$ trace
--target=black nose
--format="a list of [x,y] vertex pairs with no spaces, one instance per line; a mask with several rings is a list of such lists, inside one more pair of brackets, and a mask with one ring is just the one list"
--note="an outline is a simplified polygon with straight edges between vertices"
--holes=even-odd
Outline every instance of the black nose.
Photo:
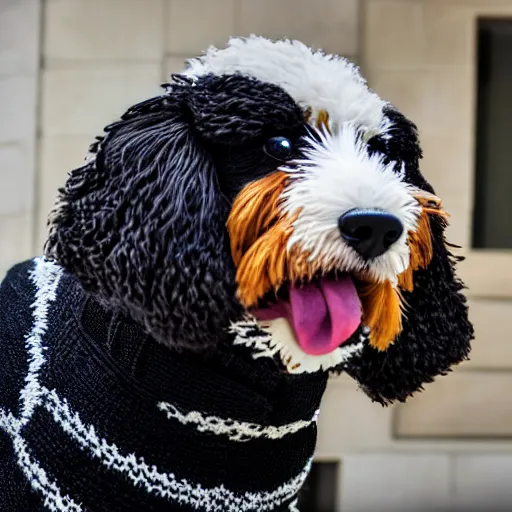
[[403,232],[403,226],[400,220],[395,216],[382,210],[368,209],[354,209],[347,212],[339,218],[338,223],[341,234],[346,242],[365,259],[371,259],[383,254],[388,250],[391,245],[399,239]]

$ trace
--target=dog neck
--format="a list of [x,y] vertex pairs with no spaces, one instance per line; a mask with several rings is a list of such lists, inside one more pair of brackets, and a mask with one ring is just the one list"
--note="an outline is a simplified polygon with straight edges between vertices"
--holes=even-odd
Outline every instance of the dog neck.
[[[139,325],[125,315],[107,307],[92,295],[83,292],[78,283],[74,282],[76,293],[70,295],[78,298],[72,309],[78,309],[80,327],[91,344],[91,350],[97,351],[114,365],[119,373],[137,389],[141,387],[155,395],[163,397],[177,391],[177,384],[181,378],[182,398],[188,402],[197,402],[196,407],[209,409],[211,381],[219,381],[214,387],[236,390],[242,394],[246,392],[252,397],[246,400],[248,411],[253,409],[254,400],[263,403],[269,418],[280,423],[299,420],[312,416],[318,407],[327,379],[327,373],[289,375],[277,359],[265,358],[254,359],[252,351],[249,347],[221,344],[214,349],[195,353],[187,351],[174,352],[154,339]],[[261,421],[261,417],[253,417],[251,421]],[[192,393],[193,383],[199,387]]]

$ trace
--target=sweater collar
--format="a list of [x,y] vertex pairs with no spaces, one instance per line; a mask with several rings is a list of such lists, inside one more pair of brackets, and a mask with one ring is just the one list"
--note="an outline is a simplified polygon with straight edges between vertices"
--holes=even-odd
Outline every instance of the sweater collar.
[[318,407],[328,377],[324,374],[289,375],[275,360],[264,358],[254,360],[251,351],[245,347],[221,346],[207,353],[174,352],[167,347],[153,339],[143,328],[126,315],[100,302],[94,295],[84,292],[79,284],[75,282],[77,302],[73,308],[77,312],[80,329],[109,362],[136,386],[155,396],[164,396],[175,386],[178,374],[182,376],[188,375],[208,385],[213,374],[223,379],[227,386],[249,388],[267,402],[271,410],[285,421],[304,418],[312,414]]

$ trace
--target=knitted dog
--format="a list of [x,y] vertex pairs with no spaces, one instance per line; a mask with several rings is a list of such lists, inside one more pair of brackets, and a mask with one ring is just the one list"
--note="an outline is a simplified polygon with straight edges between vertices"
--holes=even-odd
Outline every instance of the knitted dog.
[[296,499],[309,470],[315,446],[318,409],[329,373],[347,371],[372,399],[383,404],[401,401],[467,356],[472,335],[465,302],[444,237],[446,212],[419,170],[420,151],[415,125],[367,88],[357,69],[344,59],[312,51],[300,43],[252,38],[231,40],[226,50],[211,49],[165,86],[164,94],[131,107],[93,146],[84,166],[71,172],[51,214],[45,257],[12,267],[0,289],[0,509],[11,511],[100,511],[145,510],[255,511],[296,510]]

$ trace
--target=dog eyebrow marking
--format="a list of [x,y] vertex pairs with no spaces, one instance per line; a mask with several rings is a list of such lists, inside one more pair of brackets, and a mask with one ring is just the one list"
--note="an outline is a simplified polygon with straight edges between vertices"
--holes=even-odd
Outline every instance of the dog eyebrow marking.
[[330,123],[330,116],[327,110],[323,109],[318,112],[315,124],[316,129],[319,130],[323,130],[330,134],[331,134]]
[[300,420],[280,426],[268,425],[263,425],[255,423],[239,421],[228,418],[223,418],[215,416],[207,416],[198,411],[190,411],[186,413],[182,413],[176,406],[167,402],[161,402],[157,404],[159,409],[165,413],[168,419],[174,419],[185,425],[191,424],[195,425],[197,430],[201,432],[208,432],[217,435],[226,435],[231,441],[240,442],[246,442],[252,439],[265,438],[273,440],[277,440],[300,431],[316,423],[320,410],[316,411],[311,419],[307,420]]

